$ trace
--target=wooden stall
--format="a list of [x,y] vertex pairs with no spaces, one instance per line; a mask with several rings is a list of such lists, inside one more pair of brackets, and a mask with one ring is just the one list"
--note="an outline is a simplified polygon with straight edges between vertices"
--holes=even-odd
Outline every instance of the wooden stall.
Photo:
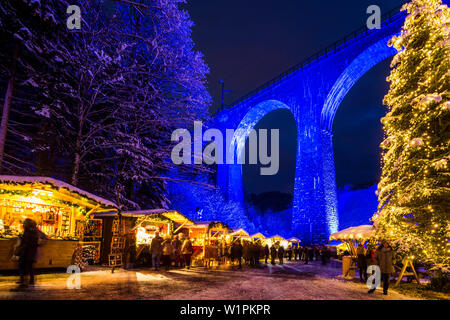
[[214,264],[222,264],[225,260],[227,241],[230,242],[232,230],[222,222],[210,221],[202,221],[200,222],[195,222],[195,225],[190,226],[190,230],[192,230],[192,234],[190,236],[193,243],[195,252],[193,256],[195,263],[210,267]]
[[230,244],[236,240],[240,239],[242,241],[253,241],[253,239],[249,234],[248,232],[241,228],[242,229],[233,230],[233,232],[229,235],[228,239],[231,240],[226,244]]
[[[369,241],[375,238],[375,228],[371,225],[360,225],[362,226],[352,227],[348,228],[332,234],[330,236],[330,241],[336,240],[341,241],[351,256],[343,256],[342,271],[344,277],[351,276],[349,277],[353,278],[355,274],[357,258],[357,247],[359,243],[365,244],[368,240]],[[341,251],[343,250],[338,245],[338,250]]]
[[267,244],[269,239],[266,237],[261,233],[257,233],[255,234],[254,234],[250,236],[252,239],[260,242],[262,246],[265,246]]
[[87,247],[93,253],[92,258],[98,261],[102,234],[101,220],[91,219],[91,213],[115,210],[117,206],[111,202],[56,179],[43,177],[7,176],[0,174],[0,270],[16,269],[16,262],[12,260],[14,247],[18,242],[18,238],[22,231],[22,223],[27,218],[34,220],[41,231],[49,237],[44,246],[39,248],[35,268],[65,268],[74,263],[76,256],[75,252],[82,254],[83,249]]
[[277,235],[270,237],[270,242],[269,246],[274,243],[279,243],[279,245],[286,249],[289,247],[289,241],[278,235]]

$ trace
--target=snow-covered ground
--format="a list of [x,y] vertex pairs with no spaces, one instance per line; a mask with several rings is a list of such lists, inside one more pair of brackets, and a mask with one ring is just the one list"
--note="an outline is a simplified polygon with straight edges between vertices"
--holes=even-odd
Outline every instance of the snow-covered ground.
[[23,292],[10,292],[16,285],[17,277],[9,276],[0,276],[0,299],[134,299],[153,299],[186,300],[219,299],[287,299],[291,300],[306,299],[318,300],[323,299],[356,300],[378,299],[399,300],[416,299],[391,290],[387,296],[383,295],[379,289],[373,294],[369,295],[365,284],[353,282],[342,278],[339,263],[333,262],[324,267],[315,261],[308,265],[292,261],[283,265],[267,266],[260,268],[246,268],[242,270],[194,268],[190,270],[175,269],[168,272],[154,272],[146,269],[125,271],[120,269],[113,273],[108,269],[101,269],[81,273],[81,289],[67,289],[68,274],[62,273],[38,275],[36,287]]

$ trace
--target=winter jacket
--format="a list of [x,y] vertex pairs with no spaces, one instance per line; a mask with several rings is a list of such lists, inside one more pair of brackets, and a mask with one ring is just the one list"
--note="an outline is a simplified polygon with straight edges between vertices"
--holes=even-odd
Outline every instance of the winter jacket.
[[35,228],[26,229],[22,235],[20,239],[20,244],[17,250],[18,255],[20,260],[29,261],[35,261],[39,244],[40,239],[46,239],[46,236],[42,232]]
[[162,243],[163,239],[159,236],[158,236],[154,238],[153,238],[151,242],[150,249],[151,254],[161,254],[162,252]]
[[269,251],[269,247],[267,244],[264,248],[264,252],[265,256],[269,256],[270,250]]
[[274,260],[276,258],[277,254],[277,250],[275,246],[271,246],[270,251],[271,258]]
[[242,244],[238,243],[235,243],[231,248],[231,253],[234,258],[241,258],[243,254],[243,248]]
[[388,274],[390,274],[394,272],[393,261],[392,263],[393,257],[393,252],[391,248],[386,248],[382,247],[382,248],[377,250],[375,254],[375,259],[377,263],[380,268],[381,273]]
[[280,246],[280,248],[278,250],[278,257],[280,258],[284,257],[285,250],[284,247]]
[[185,239],[183,243],[181,249],[181,254],[193,254],[193,250],[191,241],[189,239]]

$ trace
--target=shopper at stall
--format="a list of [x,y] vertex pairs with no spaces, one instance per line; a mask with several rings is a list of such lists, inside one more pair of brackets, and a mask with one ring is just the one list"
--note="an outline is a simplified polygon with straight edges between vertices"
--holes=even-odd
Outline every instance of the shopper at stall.
[[288,260],[291,261],[292,259],[293,249],[292,251],[292,246],[289,246],[288,251],[287,249]]
[[280,265],[284,264],[283,263],[283,259],[285,254],[285,250],[283,246],[280,245],[278,249],[278,257]]
[[238,260],[239,268],[240,269],[242,269],[242,261],[243,247],[239,238],[236,242],[234,242],[231,248],[231,254],[232,264],[236,258]]
[[[19,257],[18,261],[19,265],[20,283],[18,288],[14,290],[21,290],[35,283],[33,266],[36,260],[38,248],[40,246],[42,246],[47,238],[45,234],[38,230],[35,221],[27,218],[23,223],[23,229],[24,231],[20,238],[20,243],[15,254]],[[26,280],[27,277],[29,277],[28,284]]]
[[181,233],[177,235],[176,235],[172,241],[173,251],[174,249],[174,259],[175,267],[181,267],[181,247],[182,243],[181,239],[182,235]]
[[170,269],[171,263],[171,258],[173,254],[174,250],[174,248],[172,244],[172,239],[169,237],[167,237],[162,243],[162,261],[166,271]]
[[152,255],[152,266],[155,271],[159,270],[160,262],[162,251],[162,243],[163,239],[160,236],[158,231],[156,232],[155,233],[155,237],[152,239],[150,247],[150,251]]
[[298,259],[299,254],[299,250],[298,245],[296,246],[294,246],[293,250],[294,260],[297,261]]
[[[390,278],[390,275],[394,272],[393,261],[393,251],[391,247],[387,241],[383,241],[381,246],[376,250],[375,255],[375,259],[380,269],[381,275],[381,280],[383,283],[383,294],[386,295],[388,294],[388,290]],[[376,288],[374,288],[369,290],[369,293],[373,293]]]
[[270,250],[268,244],[266,244],[264,248],[265,264],[268,264],[268,260],[270,252]]
[[271,263],[273,265],[275,265],[275,260],[277,256],[277,249],[275,245],[276,244],[272,244],[271,248],[270,246]]
[[181,249],[181,252],[184,263],[188,270],[189,268],[190,270],[191,261],[191,257],[193,253],[193,249],[192,244],[189,238],[189,236],[188,235],[184,241],[183,241]]

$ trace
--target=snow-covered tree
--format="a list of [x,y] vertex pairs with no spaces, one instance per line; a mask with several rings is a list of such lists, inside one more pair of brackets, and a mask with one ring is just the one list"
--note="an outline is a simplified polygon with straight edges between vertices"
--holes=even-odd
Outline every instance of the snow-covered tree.
[[439,0],[413,0],[402,8],[408,12],[400,37],[393,38],[390,42],[398,51],[391,64],[392,70],[388,79],[391,87],[383,102],[388,106],[388,113],[382,120],[386,139],[382,144],[384,151],[382,162],[382,174],[378,189],[379,206],[377,214],[373,218],[380,238],[388,239],[404,256],[412,256],[441,272],[448,272],[450,259],[450,228],[449,224],[450,204],[450,174],[449,165],[450,158],[450,9]]
[[44,88],[48,80],[47,75],[57,72],[61,74],[67,70],[59,70],[55,61],[61,61],[61,53],[67,52],[66,44],[70,43],[64,20],[68,3],[63,0],[50,0],[42,2],[35,0],[6,0],[0,2],[0,42],[2,50],[0,50],[0,98],[3,106],[0,130],[0,167],[5,173],[26,174],[36,170],[36,154],[47,151],[50,140],[39,138],[38,132],[49,131],[46,123],[49,116],[49,108],[45,101],[48,96]]

